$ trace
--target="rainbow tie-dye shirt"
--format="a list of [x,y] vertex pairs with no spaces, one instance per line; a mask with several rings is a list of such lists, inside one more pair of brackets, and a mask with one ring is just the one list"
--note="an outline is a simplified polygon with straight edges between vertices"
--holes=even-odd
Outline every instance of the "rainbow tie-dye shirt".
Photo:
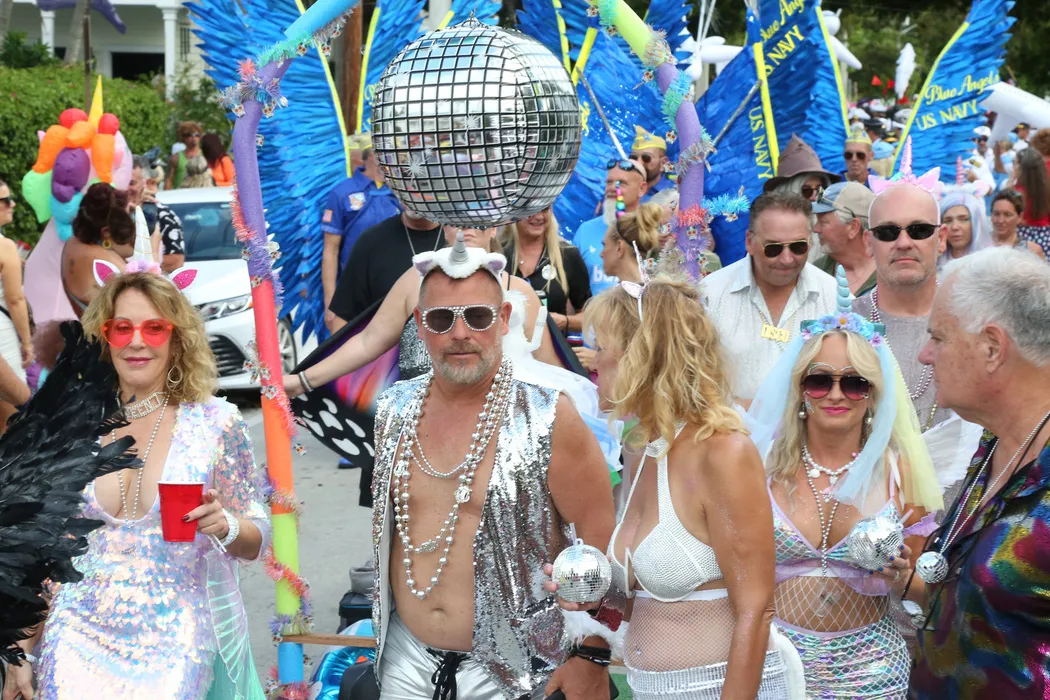
[[[1025,464],[952,543],[946,555],[951,565],[945,583],[927,588],[929,620],[919,634],[919,649],[911,680],[910,698],[917,700],[1001,700],[1050,698],[1050,442],[1046,443],[1036,459]],[[995,437],[986,431],[970,466],[970,477],[979,469]],[[986,491],[987,472],[980,477],[962,513],[969,513]],[[951,524],[959,507],[957,502],[944,521]]]

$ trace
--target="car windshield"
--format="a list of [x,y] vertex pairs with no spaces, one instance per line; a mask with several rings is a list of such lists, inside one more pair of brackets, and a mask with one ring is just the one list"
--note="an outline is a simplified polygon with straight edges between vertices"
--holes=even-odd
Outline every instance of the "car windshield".
[[182,223],[185,245],[186,262],[214,260],[240,259],[242,255],[242,246],[236,239],[232,221],[230,202],[190,202],[170,204],[170,208],[176,213]]

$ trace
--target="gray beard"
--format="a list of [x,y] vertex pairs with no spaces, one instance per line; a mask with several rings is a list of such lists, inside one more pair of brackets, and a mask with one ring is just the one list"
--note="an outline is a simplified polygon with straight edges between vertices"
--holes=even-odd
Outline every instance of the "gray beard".
[[469,386],[477,384],[490,374],[492,374],[502,361],[502,342],[482,352],[479,362],[472,366],[456,366],[446,362],[443,357],[431,359],[436,374],[449,383],[461,386]]
[[608,225],[614,224],[616,220],[616,205],[617,201],[615,197],[611,198],[606,198],[603,203],[602,208],[602,217],[604,222]]

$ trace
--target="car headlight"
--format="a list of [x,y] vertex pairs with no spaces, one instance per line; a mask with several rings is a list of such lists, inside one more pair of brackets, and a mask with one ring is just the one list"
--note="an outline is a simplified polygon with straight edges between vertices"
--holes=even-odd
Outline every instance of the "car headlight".
[[203,320],[207,321],[232,315],[252,308],[252,298],[250,294],[219,301],[198,305],[197,308]]

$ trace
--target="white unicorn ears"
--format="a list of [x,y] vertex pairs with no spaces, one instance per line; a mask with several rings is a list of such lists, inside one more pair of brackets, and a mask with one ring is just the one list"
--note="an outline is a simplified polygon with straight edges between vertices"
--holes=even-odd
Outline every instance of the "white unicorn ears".
[[488,252],[480,248],[466,247],[462,231],[459,231],[454,246],[436,251],[417,254],[413,259],[413,265],[422,278],[438,267],[450,277],[456,279],[464,279],[480,270],[488,271],[499,281],[506,264],[506,258],[501,254]]

